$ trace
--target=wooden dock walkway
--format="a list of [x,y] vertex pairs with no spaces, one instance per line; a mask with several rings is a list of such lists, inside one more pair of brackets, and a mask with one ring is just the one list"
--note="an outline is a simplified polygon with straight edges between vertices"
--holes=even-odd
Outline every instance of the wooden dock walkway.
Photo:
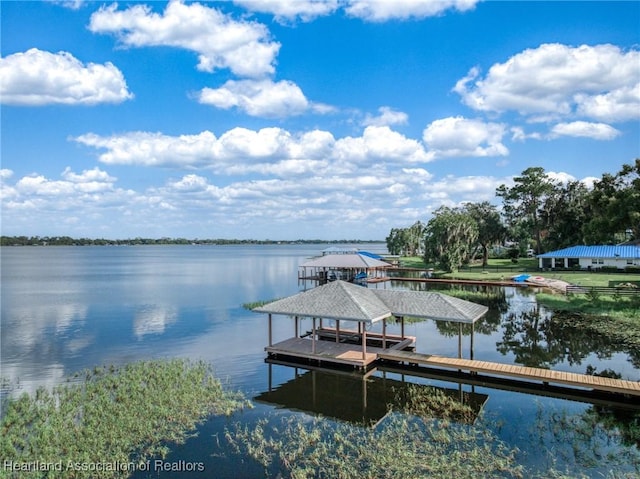
[[388,281],[409,282],[444,284],[457,284],[481,286],[491,286],[514,287],[524,287],[533,286],[533,285],[521,282],[518,282],[510,280],[473,280],[457,279],[435,278],[413,277],[408,277],[394,276],[390,277],[382,277],[374,281],[367,281],[370,282],[384,282]]
[[636,396],[640,396],[640,382],[567,372],[475,360],[454,358],[423,354],[406,351],[396,351],[385,350],[377,352],[378,359],[403,363],[466,371],[479,373],[537,381],[547,384],[551,383],[588,388],[609,392]]
[[[325,327],[318,336],[325,339],[311,340],[308,336],[290,338],[264,348],[270,357],[290,358],[320,365],[348,366],[365,371],[383,362],[390,362],[413,367],[419,366],[486,375],[498,378],[523,380],[533,383],[551,384],[576,387],[609,393],[622,394],[627,396],[640,397],[640,381],[634,381],[523,366],[418,353],[404,349],[415,346],[415,337],[407,337],[399,342],[396,336],[385,349],[379,342],[367,345],[366,354],[362,353],[362,345],[355,342],[335,340],[335,330]],[[345,336],[356,331],[344,331]]]

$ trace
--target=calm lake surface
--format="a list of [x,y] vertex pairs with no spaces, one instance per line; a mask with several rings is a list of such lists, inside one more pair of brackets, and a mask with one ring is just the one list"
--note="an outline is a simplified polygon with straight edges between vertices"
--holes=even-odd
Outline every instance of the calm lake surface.
[[[538,474],[551,467],[578,476],[601,477],[612,471],[621,475],[638,473],[638,433],[629,432],[631,422],[638,423],[638,413],[570,400],[432,378],[418,378],[377,371],[367,383],[366,401],[362,401],[362,379],[265,363],[264,347],[267,342],[267,317],[243,309],[243,303],[286,297],[303,289],[297,278],[298,265],[329,246],[320,245],[73,247],[9,247],[1,249],[1,354],[2,399],[60,383],[81,369],[106,364],[118,365],[141,359],[182,357],[212,361],[218,377],[256,402],[256,407],[233,418],[247,423],[284,414],[318,414],[341,421],[376,420],[386,409],[383,380],[424,384],[477,396],[494,432],[511,447],[519,448],[518,462]],[[473,354],[476,359],[578,372],[611,370],[625,379],[640,380],[640,351],[629,351],[602,338],[565,328],[536,303],[532,290],[504,288],[502,299],[475,328]],[[197,437],[180,446],[172,446],[171,461],[197,461],[205,463],[207,473],[201,477],[264,477],[264,471],[251,462],[216,453],[215,445],[229,418],[211,418],[199,428]],[[417,337],[417,352],[457,356],[458,327],[426,320],[406,326],[406,333]],[[274,341],[293,336],[292,320],[278,316],[274,320]],[[166,471],[153,477],[194,479],[199,474]],[[371,287],[409,289],[421,286],[396,281]],[[572,432],[566,424],[589,424],[590,432]],[[469,357],[470,335],[466,330],[463,339],[463,357]],[[323,392],[319,406],[312,401],[319,383]],[[363,247],[374,252],[385,252],[383,243]],[[389,332],[398,332],[400,327],[390,326]]]

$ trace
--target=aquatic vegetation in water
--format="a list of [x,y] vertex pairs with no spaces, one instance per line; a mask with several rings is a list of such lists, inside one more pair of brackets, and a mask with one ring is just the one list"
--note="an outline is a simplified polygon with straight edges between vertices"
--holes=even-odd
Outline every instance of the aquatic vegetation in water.
[[393,412],[376,429],[365,429],[349,424],[335,424],[318,418],[308,421],[295,417],[283,418],[281,424],[276,426],[264,419],[253,428],[241,427],[227,433],[227,438],[241,454],[247,454],[264,466],[269,476],[281,475],[293,478],[358,478],[483,477],[498,475],[506,477],[521,477],[518,466],[514,464],[513,453],[495,439],[477,430],[465,428],[445,421],[421,422]]
[[243,303],[242,307],[248,310],[252,310],[283,298],[273,298],[275,299],[254,301],[254,302]]
[[404,411],[390,411],[383,421],[373,428],[296,415],[269,420],[263,419],[254,426],[240,425],[226,431],[226,438],[238,454],[249,456],[263,466],[267,477],[314,478],[406,478],[449,477],[462,478],[493,477],[522,478],[522,468],[515,463],[516,450],[510,449],[487,429],[458,423],[451,420],[454,416],[472,414],[452,399],[432,388],[419,393],[417,388]]
[[537,302],[554,311],[569,311],[592,316],[607,317],[617,319],[635,319],[637,324],[640,319],[640,295],[634,296],[606,295],[597,295],[596,293],[579,296],[574,295],[564,296],[553,294],[540,293],[536,295]]
[[602,475],[604,470],[608,477],[632,478],[640,475],[640,434],[640,415],[637,411],[623,410],[595,405],[578,414],[572,413],[562,409],[551,411],[539,408],[536,415],[536,420],[530,431],[531,437],[530,443],[537,446],[540,451],[546,451],[550,469],[556,470],[563,464],[562,468],[582,471],[591,477],[595,474]]
[[402,401],[396,399],[396,403],[404,405],[402,412],[418,417],[425,421],[437,418],[462,423],[473,423],[477,417],[477,413],[471,406],[451,397],[441,390],[434,387],[412,384],[397,393],[403,396]]
[[485,288],[481,290],[459,287],[452,287],[442,292],[448,295],[492,307],[497,307],[501,310],[505,311],[508,307],[506,300],[506,296],[504,288]]
[[635,317],[619,316],[603,316],[586,312],[558,309],[552,318],[555,324],[574,331],[574,335],[580,334],[587,334],[594,338],[601,337],[607,339],[611,344],[615,344],[618,351],[625,351],[636,368],[640,367],[640,318],[636,317],[640,308],[634,312]]
[[[515,362],[532,367],[552,368],[556,364],[565,361],[570,365],[579,366],[591,355],[595,354],[600,358],[609,358],[615,353],[625,353],[635,368],[640,367],[640,322],[638,318],[619,316],[603,316],[578,310],[562,309],[570,303],[565,299],[556,295],[539,294],[535,296],[543,307],[512,311],[504,316],[502,339],[496,343],[498,351],[504,354],[511,353],[515,355]],[[546,304],[548,300],[553,302],[553,306]]]
[[112,366],[94,368],[75,375],[79,381],[61,385],[51,391],[41,388],[32,396],[25,394],[18,398],[9,400],[6,411],[0,423],[0,454],[4,467],[0,468],[0,478],[123,478],[138,470],[149,470],[149,459],[164,458],[169,451],[166,443],[183,443],[198,423],[212,414],[228,415],[249,404],[237,393],[226,391],[207,363],[176,359],[135,362],[119,368]]
[[[254,425],[238,424],[227,429],[225,435],[233,451],[243,459],[250,458],[264,468],[265,477],[298,479],[335,478],[341,479],[380,478],[474,478],[483,477],[553,479],[574,479],[598,476],[611,479],[637,477],[640,460],[636,446],[638,418],[636,413],[620,413],[596,406],[578,415],[560,410],[548,415],[540,408],[534,428],[529,431],[531,445],[548,454],[546,463],[526,466],[520,461],[531,451],[520,451],[500,440],[494,432],[496,425],[485,415],[477,416],[473,409],[436,388],[413,385],[397,393],[403,394],[402,408],[389,411],[386,417],[375,426],[369,427],[298,414],[261,419]],[[622,427],[631,420],[635,427]]]

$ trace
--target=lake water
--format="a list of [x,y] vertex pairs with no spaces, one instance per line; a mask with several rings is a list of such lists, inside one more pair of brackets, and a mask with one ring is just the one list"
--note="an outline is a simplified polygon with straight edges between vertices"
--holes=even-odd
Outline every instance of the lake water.
[[[1,352],[2,398],[59,384],[78,370],[104,364],[122,364],[140,359],[182,357],[211,361],[220,379],[256,400],[256,408],[238,416],[247,423],[280,414],[321,414],[335,420],[375,419],[385,411],[383,379],[427,384],[481,398],[484,415],[492,419],[493,431],[510,446],[520,448],[518,462],[539,473],[554,465],[558,470],[595,477],[611,472],[638,472],[636,459],[618,461],[607,458],[607,452],[637,459],[638,437],[625,429],[640,422],[638,413],[581,402],[438,378],[415,378],[377,371],[367,383],[367,407],[361,407],[362,381],[350,377],[265,363],[267,317],[243,309],[243,303],[284,297],[302,290],[297,278],[298,265],[323,250],[328,245],[231,245],[221,246],[54,247],[9,247],[1,249]],[[611,370],[625,379],[640,380],[640,352],[627,350],[603,338],[564,328],[536,303],[532,291],[506,288],[503,298],[475,328],[473,354],[476,359],[578,372]],[[211,418],[199,428],[198,437],[172,449],[170,460],[204,461],[209,477],[265,476],[259,467],[224,456],[212,455],[212,438],[221,432],[227,419]],[[457,327],[429,321],[406,325],[406,333],[417,337],[417,351],[453,356],[458,352]],[[576,433],[568,444],[567,431],[557,432],[558,417],[576,424],[596,413],[594,434]],[[293,324],[288,318],[274,318],[274,341],[293,336]],[[320,383],[325,394],[316,406],[305,400]],[[194,479],[194,473],[162,472],[156,477]],[[373,286],[383,288],[416,288],[413,284],[394,281]],[[462,354],[469,358],[470,335],[465,331]],[[384,244],[365,246],[371,251],[384,251]],[[332,398],[349,398],[353,405]],[[389,332],[399,332],[398,326],[390,326]]]

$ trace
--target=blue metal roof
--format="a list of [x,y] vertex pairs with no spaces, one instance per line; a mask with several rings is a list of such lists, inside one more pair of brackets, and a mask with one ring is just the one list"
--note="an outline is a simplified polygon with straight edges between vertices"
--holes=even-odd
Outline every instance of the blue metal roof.
[[537,256],[539,258],[609,258],[636,259],[640,258],[640,247],[636,246],[617,246],[596,245],[592,246],[575,246],[555,251],[548,252]]
[[358,254],[362,255],[375,259],[380,259],[384,258],[382,256],[375,253],[360,250],[359,252],[358,250]]

